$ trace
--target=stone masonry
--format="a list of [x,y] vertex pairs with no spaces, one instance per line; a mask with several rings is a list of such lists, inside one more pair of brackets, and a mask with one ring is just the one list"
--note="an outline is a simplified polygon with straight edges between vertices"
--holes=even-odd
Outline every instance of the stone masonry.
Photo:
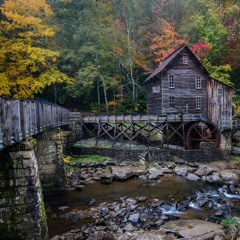
[[0,152],[0,239],[39,240],[47,239],[47,225],[42,193],[41,186],[39,178],[37,160],[33,149],[33,145],[29,142],[23,142],[7,148]]
[[42,133],[37,136],[37,143],[35,147],[35,150],[39,168],[39,172],[42,189],[44,195],[56,194],[66,192],[66,182],[64,165],[63,161],[64,155],[64,147],[66,138],[64,132],[60,129],[56,128],[54,129],[50,129]]

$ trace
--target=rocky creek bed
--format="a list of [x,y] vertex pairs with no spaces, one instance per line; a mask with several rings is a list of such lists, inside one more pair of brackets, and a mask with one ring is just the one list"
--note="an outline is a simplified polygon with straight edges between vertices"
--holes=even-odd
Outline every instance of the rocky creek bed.
[[[149,165],[145,161],[135,162],[106,161],[95,163],[86,162],[80,163],[70,163],[67,171],[69,194],[73,194],[76,198],[65,195],[56,198],[52,197],[46,198],[46,205],[50,227],[50,234],[53,239],[152,239],[236,239],[240,236],[237,224],[233,225],[227,233],[219,223],[224,219],[235,217],[235,221],[240,223],[240,192],[239,177],[240,173],[239,164],[233,161],[218,161],[206,164],[187,162],[181,159],[165,162],[156,162]],[[120,196],[114,195],[108,199],[109,195],[104,189],[108,189],[111,193],[115,187],[124,195]],[[124,192],[124,188],[134,183],[136,187],[128,192]],[[151,193],[145,195],[140,190],[144,186],[145,191],[151,189]],[[92,191],[99,195],[92,195],[88,192],[92,185]],[[81,206],[81,201],[85,202],[82,206],[76,207],[77,203]],[[77,198],[80,193],[83,199]],[[68,225],[65,229],[63,224]],[[62,202],[65,205],[59,206]],[[171,188],[173,191],[168,192]]]

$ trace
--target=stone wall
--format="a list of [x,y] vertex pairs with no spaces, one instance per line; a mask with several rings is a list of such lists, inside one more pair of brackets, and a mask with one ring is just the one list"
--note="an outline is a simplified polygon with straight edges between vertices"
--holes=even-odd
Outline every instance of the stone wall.
[[91,155],[95,154],[99,155],[106,156],[119,160],[124,161],[137,161],[140,159],[140,155],[146,153],[144,152],[149,152],[148,155],[149,161],[169,161],[173,159],[173,157],[169,152],[168,150],[164,149],[144,150],[124,149],[101,148],[90,148],[76,147],[72,147],[72,153],[76,155],[81,155],[79,154],[86,155]]
[[75,147],[77,146],[72,147],[72,153],[76,155],[91,155],[95,154],[104,156],[108,156],[122,161],[137,161],[140,159],[140,155],[148,151],[148,157],[147,155],[149,161],[166,161],[173,160],[173,156],[177,156],[189,162],[207,162],[223,160],[224,156],[222,151],[219,149],[217,149],[210,144],[204,142],[202,149],[196,150],[183,150],[172,148],[167,149],[163,148],[159,149],[143,150],[126,149],[126,150],[122,149],[106,148],[93,148]]
[[66,191],[66,181],[64,165],[63,160],[64,156],[65,136],[64,132],[60,129],[50,129],[42,133],[37,136],[37,143],[35,147],[35,150],[39,168],[39,172],[42,189],[44,195],[62,193]]
[[232,131],[222,131],[221,134],[221,143],[220,147],[223,151],[225,155],[230,155],[232,151]]
[[28,142],[24,142],[8,148],[0,152],[0,239],[39,240],[47,239],[47,228],[46,217],[39,178],[37,162],[32,144]]
[[207,143],[202,143],[202,147],[201,149],[193,150],[183,150],[173,149],[169,149],[170,153],[183,159],[189,162],[207,162],[223,160],[224,159],[224,155],[222,151],[220,149],[216,149],[211,143],[209,143],[205,142]]

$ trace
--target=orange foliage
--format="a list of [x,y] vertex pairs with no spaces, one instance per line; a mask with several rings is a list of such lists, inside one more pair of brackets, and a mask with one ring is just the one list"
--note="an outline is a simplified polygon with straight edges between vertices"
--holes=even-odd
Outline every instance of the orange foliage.
[[186,43],[186,40],[180,38],[179,34],[178,34],[173,26],[167,21],[163,19],[160,19],[158,23],[161,29],[160,30],[160,34],[153,34],[151,39],[152,45],[149,47],[152,49],[155,56],[154,61],[158,63],[160,63],[174,51],[178,47],[181,45]]

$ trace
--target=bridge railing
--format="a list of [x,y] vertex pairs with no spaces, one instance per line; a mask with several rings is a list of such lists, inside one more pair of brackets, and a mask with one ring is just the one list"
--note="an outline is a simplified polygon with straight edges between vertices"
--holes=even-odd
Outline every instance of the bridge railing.
[[170,121],[174,122],[189,121],[195,121],[199,120],[204,119],[203,115],[199,114],[188,114],[174,113],[171,113],[167,114],[82,114],[81,116],[81,120],[85,123],[96,123],[100,121],[101,122],[153,122],[161,122]]
[[47,102],[31,100],[14,99],[2,97],[0,99],[0,149],[18,142],[31,136],[39,133],[45,129],[49,127],[55,127],[68,124],[69,122],[69,110],[55,104]]

